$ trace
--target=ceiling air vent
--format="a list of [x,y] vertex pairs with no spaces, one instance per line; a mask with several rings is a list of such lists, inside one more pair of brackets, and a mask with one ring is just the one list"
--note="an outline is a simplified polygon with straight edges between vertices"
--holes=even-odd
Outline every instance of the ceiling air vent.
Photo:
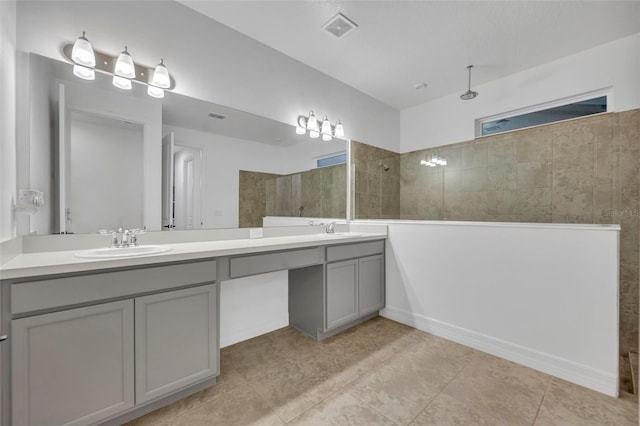
[[210,112],[208,115],[209,117],[219,119],[225,119],[226,117],[226,115],[214,112]]
[[344,37],[350,33],[357,28],[357,24],[356,24],[341,13],[338,13],[327,22],[322,28],[334,36],[339,39]]

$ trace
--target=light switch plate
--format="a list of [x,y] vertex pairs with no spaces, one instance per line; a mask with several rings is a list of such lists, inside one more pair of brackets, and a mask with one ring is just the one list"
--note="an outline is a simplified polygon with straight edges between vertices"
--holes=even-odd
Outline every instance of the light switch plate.
[[251,229],[250,230],[250,238],[262,238],[263,236],[263,229],[261,228],[253,228]]

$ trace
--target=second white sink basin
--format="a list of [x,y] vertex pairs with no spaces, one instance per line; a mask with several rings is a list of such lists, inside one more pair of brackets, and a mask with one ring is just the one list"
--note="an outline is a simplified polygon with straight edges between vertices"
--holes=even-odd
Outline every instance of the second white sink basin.
[[167,245],[139,245],[141,246],[129,247],[115,247],[92,249],[80,251],[75,253],[75,256],[79,258],[111,258],[132,257],[156,254],[166,252],[172,249],[172,247]]
[[323,234],[324,236],[329,237],[357,237],[362,235],[361,233],[349,232],[335,232],[333,233],[327,233]]

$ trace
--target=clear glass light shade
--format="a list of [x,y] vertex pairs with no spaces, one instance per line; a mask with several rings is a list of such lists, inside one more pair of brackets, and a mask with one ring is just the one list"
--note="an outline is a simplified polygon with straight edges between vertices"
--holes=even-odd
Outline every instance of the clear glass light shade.
[[87,80],[95,80],[95,70],[92,68],[87,67],[75,64],[73,67],[73,73],[76,77]]
[[306,129],[302,127],[298,126],[296,126],[296,134],[302,135],[306,133]]
[[[318,133],[319,129],[318,122],[313,112],[314,111],[311,111],[307,120],[307,129],[314,132]],[[319,137],[317,136],[316,136],[314,137]]]
[[155,68],[151,82],[152,85],[162,89],[166,89],[170,88],[170,78],[169,73],[161,58],[160,62]]
[[309,134],[311,138],[318,138],[320,134],[319,132],[314,130],[310,130]]
[[85,38],[85,34],[83,31],[83,35],[77,39],[73,46],[72,51],[72,59],[76,64],[91,68],[95,67],[95,55],[92,47],[89,41]]
[[334,136],[338,138],[344,138],[344,129],[342,123],[339,121],[337,121],[334,131]]
[[116,87],[125,90],[130,90],[132,89],[132,85],[131,80],[115,75],[113,77],[112,84]]
[[115,67],[115,72],[118,76],[123,77],[130,79],[135,78],[135,68],[133,60],[131,56],[128,52],[125,45],[125,51],[121,52],[117,60]]
[[148,95],[151,96],[155,98],[163,98],[164,96],[164,89],[150,85],[149,84],[147,91]]

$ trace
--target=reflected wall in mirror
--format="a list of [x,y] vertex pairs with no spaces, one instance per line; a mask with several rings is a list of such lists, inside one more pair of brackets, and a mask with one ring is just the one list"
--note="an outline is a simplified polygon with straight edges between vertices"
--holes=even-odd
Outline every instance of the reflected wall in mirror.
[[[73,78],[70,65],[34,54],[25,55],[29,58],[21,62],[22,74],[28,76],[29,105],[20,112],[19,129],[29,140],[27,186],[44,191],[49,204],[31,219],[30,232],[41,234],[66,232],[85,233],[120,227],[144,227],[148,230],[228,228],[261,226],[264,215],[318,216],[346,219],[346,164],[319,169],[317,160],[346,153],[346,140],[334,139],[328,142],[295,133],[295,127],[256,115],[170,92],[162,100],[149,98],[144,87],[133,84],[133,90],[125,91],[113,87],[108,76],[97,73],[94,82]],[[117,132],[142,134],[142,148],[126,145],[127,153],[101,152],[84,140],[108,139],[113,148],[126,138]],[[104,178],[100,182],[80,176],[88,171],[97,174],[99,170],[112,170],[111,185]],[[254,185],[247,186],[246,173],[271,177],[258,191]],[[78,197],[88,200],[94,196],[95,206],[101,204],[100,215],[90,213],[77,202]],[[275,191],[288,187],[277,180],[296,182],[287,191]],[[142,208],[142,214],[128,212],[135,205]],[[169,153],[165,142],[171,136],[172,148]],[[142,189],[133,188],[134,182],[142,181]],[[79,159],[83,164],[76,169],[73,159]],[[92,128],[102,135],[88,135]],[[84,131],[81,137],[76,137],[80,128]],[[71,197],[74,192],[82,195]]]
[[70,142],[68,152],[69,166],[66,170],[68,176],[65,206],[66,233],[91,233],[98,229],[114,229],[114,223],[126,224],[133,228],[143,228],[143,181],[142,177],[143,151],[143,127],[139,124],[73,111],[71,115]]

